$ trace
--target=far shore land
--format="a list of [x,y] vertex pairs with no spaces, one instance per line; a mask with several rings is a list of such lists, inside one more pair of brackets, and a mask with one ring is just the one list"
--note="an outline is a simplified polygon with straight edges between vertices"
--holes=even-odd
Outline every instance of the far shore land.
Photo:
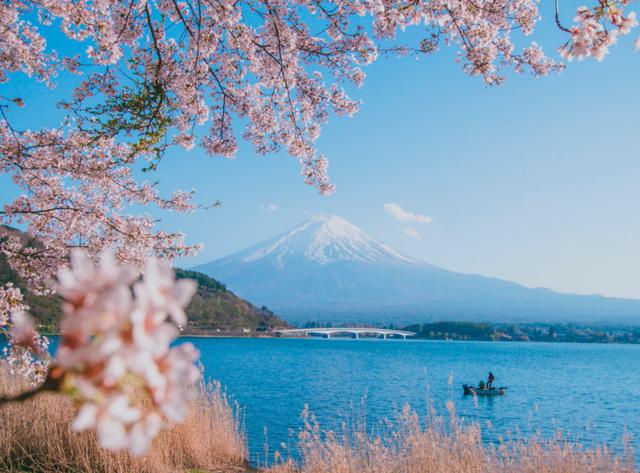
[[[384,328],[416,332],[415,336],[408,337],[407,340],[457,341],[520,342],[577,343],[621,344],[640,344],[640,326],[587,326],[571,324],[542,324],[504,325],[469,322],[435,322],[398,327],[367,324],[326,324],[310,323],[296,328],[339,327],[361,327]],[[288,329],[293,327],[266,327],[237,329],[197,328],[190,327],[181,332],[180,337],[207,338],[275,338],[304,339],[323,338],[319,336],[283,335],[277,332],[278,329]],[[46,327],[40,332],[47,336],[59,336],[59,332]],[[377,339],[381,337],[359,335],[359,339]],[[332,335],[332,338],[354,338],[347,334],[342,335]],[[392,340],[397,338],[387,337]]]
[[[640,344],[640,326],[588,326],[572,324],[530,324],[512,325],[466,322],[435,322],[398,327],[394,326],[374,326],[378,328],[389,328],[415,332],[416,336],[408,338],[414,340],[475,341],[547,342],[554,343],[560,342],[579,343],[609,343]],[[267,327],[236,329],[203,328],[188,328],[181,333],[184,337],[224,338],[322,338],[318,336],[283,335],[277,332],[278,327]],[[375,327],[369,324],[328,324],[310,323],[296,328],[339,327]],[[360,335],[360,338],[374,338],[376,337]],[[348,333],[337,338],[349,338]]]

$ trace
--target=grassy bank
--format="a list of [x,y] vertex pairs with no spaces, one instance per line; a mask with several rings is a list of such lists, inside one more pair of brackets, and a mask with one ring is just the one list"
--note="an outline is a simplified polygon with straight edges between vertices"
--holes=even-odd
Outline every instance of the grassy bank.
[[[493,446],[483,444],[479,425],[462,425],[457,422],[451,402],[447,417],[429,415],[426,422],[407,407],[392,421],[387,421],[373,430],[367,430],[362,422],[353,421],[339,432],[324,432],[310,413],[304,412],[304,427],[299,435],[295,448],[296,463],[285,460],[276,452],[273,467],[263,469],[263,473],[526,473],[630,473],[636,471],[634,451],[624,447],[624,455],[615,454],[605,447],[587,448],[559,437],[549,440],[505,441]],[[125,453],[111,453],[100,449],[93,433],[71,433],[69,426],[74,411],[70,401],[59,396],[43,395],[29,401],[0,407],[0,471],[117,473],[134,472],[207,472],[230,473],[252,471],[246,464],[248,451],[237,413],[217,384],[198,387],[198,399],[192,403],[189,416],[185,423],[161,434],[154,442],[151,450],[145,457],[133,457]],[[4,395],[21,388],[20,384],[3,374],[0,378],[0,390]]]

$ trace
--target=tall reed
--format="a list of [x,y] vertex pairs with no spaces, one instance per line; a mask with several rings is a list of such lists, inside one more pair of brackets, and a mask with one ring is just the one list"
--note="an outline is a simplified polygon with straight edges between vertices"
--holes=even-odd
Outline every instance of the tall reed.
[[[237,412],[217,383],[197,386],[197,398],[191,403],[189,415],[184,423],[162,433],[155,439],[149,452],[140,458],[121,452],[109,452],[100,448],[94,434],[89,432],[78,433],[70,431],[70,424],[75,412],[71,401],[59,395],[43,394],[28,401],[0,406],[0,471],[26,471],[60,473],[66,472],[109,473],[129,473],[133,472],[166,473],[183,472],[192,469],[223,472],[244,472],[247,455],[246,439]],[[24,388],[23,383],[7,375],[6,371],[0,369],[0,393],[5,394],[14,393]]]
[[575,442],[565,442],[560,436],[550,439],[532,438],[525,440],[503,441],[495,445],[488,445],[482,441],[480,428],[477,424],[463,425],[456,420],[452,402],[448,407],[451,415],[446,418],[429,415],[426,421],[421,423],[418,415],[406,406],[394,422],[385,423],[374,431],[368,431],[362,422],[348,423],[338,432],[321,430],[318,424],[308,412],[304,412],[305,426],[300,433],[296,449],[297,461],[288,460],[278,462],[278,453],[275,458],[277,465],[270,468],[269,473],[623,473],[635,472],[635,454],[627,444],[622,455],[616,455],[605,447],[586,448]]

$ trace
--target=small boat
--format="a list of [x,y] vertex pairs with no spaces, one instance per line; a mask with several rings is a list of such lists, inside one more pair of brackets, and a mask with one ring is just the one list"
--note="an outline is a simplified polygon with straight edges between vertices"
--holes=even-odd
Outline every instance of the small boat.
[[507,387],[493,387],[489,389],[482,389],[479,387],[471,386],[464,384],[463,389],[465,395],[488,396],[504,395],[506,393]]

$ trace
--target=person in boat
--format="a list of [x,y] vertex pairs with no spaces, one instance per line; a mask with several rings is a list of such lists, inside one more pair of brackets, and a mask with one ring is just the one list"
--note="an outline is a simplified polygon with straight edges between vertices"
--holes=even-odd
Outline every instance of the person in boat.
[[493,385],[492,384],[495,378],[492,372],[489,372],[488,377],[488,379],[486,385],[486,389],[492,389],[493,387]]

